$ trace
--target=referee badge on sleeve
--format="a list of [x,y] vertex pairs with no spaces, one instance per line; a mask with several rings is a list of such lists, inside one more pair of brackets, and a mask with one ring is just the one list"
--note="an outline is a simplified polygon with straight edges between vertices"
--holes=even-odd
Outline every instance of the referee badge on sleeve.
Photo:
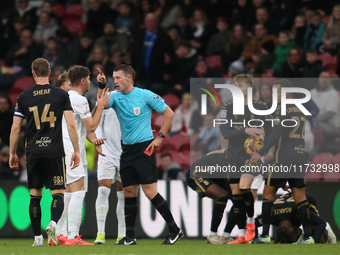
[[137,116],[141,115],[140,114],[140,107],[134,107],[134,114]]

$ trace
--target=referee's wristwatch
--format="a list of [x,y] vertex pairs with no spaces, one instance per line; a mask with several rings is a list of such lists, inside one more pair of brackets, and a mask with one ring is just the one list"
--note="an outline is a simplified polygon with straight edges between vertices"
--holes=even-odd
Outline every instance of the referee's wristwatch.
[[160,132],[159,134],[158,132],[158,137],[160,137],[164,139],[165,138],[164,134]]

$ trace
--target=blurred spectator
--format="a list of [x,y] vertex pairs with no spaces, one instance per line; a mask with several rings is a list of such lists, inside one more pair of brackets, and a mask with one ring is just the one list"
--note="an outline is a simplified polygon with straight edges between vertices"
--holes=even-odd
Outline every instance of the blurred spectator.
[[249,1],[245,0],[237,0],[237,6],[235,10],[234,8],[234,18],[235,24],[239,24],[243,26],[244,27],[249,27],[250,25],[251,20],[250,9]]
[[280,31],[278,39],[279,40],[279,44],[275,50],[276,59],[274,65],[272,66],[272,70],[275,72],[277,72],[279,68],[279,67],[286,58],[287,58],[290,48],[296,44],[294,40],[290,38],[289,32],[282,30],[284,31]]
[[199,111],[199,107],[196,101],[192,99],[190,93],[185,93],[182,95],[182,99],[181,103],[175,111],[174,116],[171,127],[170,132],[173,133],[181,132],[181,131],[185,132],[189,135],[191,135],[199,131],[199,129],[202,125],[202,119]]
[[330,137],[338,137],[339,133],[340,123],[340,101],[339,96],[337,92],[332,85],[332,81],[330,73],[326,72],[322,72],[319,77],[319,83],[318,88],[311,89],[311,94],[312,98],[319,109],[319,112],[316,118],[319,124],[319,126],[322,131],[324,136],[329,138]]
[[275,35],[267,35],[267,31],[263,24],[256,24],[255,27],[255,36],[244,49],[242,53],[242,55],[245,59],[246,63],[246,68],[248,69],[256,67],[260,60],[261,55],[262,55],[261,51],[262,45],[265,41],[271,40],[274,42],[275,48],[278,44],[278,40]]
[[49,15],[47,12],[42,12],[39,17],[39,22],[34,33],[33,37],[36,41],[38,44],[42,44],[46,45],[47,41],[48,38],[56,35],[56,31],[58,28],[58,27],[55,23],[51,22]]
[[320,60],[317,59],[317,50],[307,50],[306,53],[306,65],[305,65],[303,77],[308,78],[315,78],[319,77],[320,73],[325,69],[323,68],[321,60]]
[[9,97],[5,94],[0,94],[0,124],[1,122],[0,129],[0,148],[4,145],[9,145],[9,138],[12,124],[13,120],[13,109],[11,101]]
[[295,18],[294,22],[294,26],[292,28],[292,38],[300,48],[303,48],[304,44],[304,38],[306,30],[307,25],[307,21],[305,16],[301,15],[297,15]]
[[126,53],[130,48],[130,40],[129,38],[126,34],[117,32],[115,27],[112,21],[108,21],[107,20],[104,26],[104,35],[96,40],[95,42],[95,46],[100,46],[105,48],[108,55],[110,54],[110,53],[113,49],[117,49],[121,51],[122,53]]
[[[266,7],[258,7],[256,10],[256,23],[254,24],[260,24],[264,25],[265,28],[266,26],[267,32],[268,34],[277,36],[279,31],[280,31],[280,26],[277,22],[276,19],[269,19],[269,15],[268,11]],[[254,35],[255,33],[255,27],[254,25],[251,29]]]
[[336,4],[333,8],[332,14],[322,38],[322,41],[326,47],[326,51],[330,52],[333,55],[337,54],[336,53],[336,48],[340,46],[340,4]]
[[194,12],[193,13],[191,23],[193,31],[192,32],[192,36],[191,45],[197,50],[198,54],[198,55],[202,55],[204,56],[206,52],[207,45],[212,34],[213,34],[214,30],[213,26],[210,24],[203,9],[199,8],[195,8]]
[[60,76],[66,69],[61,65],[57,65],[53,68],[52,69],[50,78],[51,80],[51,84],[55,86],[57,86],[59,74]]
[[169,152],[165,152],[161,154],[161,169],[158,170],[158,179],[169,181],[174,180],[180,180],[184,181],[186,180],[185,175],[180,165],[173,161],[172,155]]
[[175,67],[173,78],[173,83],[176,84],[174,87],[176,90],[181,91],[183,90],[183,86],[187,80],[193,72],[195,68],[196,62],[196,50],[190,46],[192,45],[187,41],[180,41],[176,46],[176,50],[175,50],[177,57],[177,61]]
[[268,40],[262,44],[261,51],[261,56],[258,64],[255,69],[255,72],[259,74],[262,74],[267,72],[273,65],[276,59],[275,52],[274,54],[275,47],[274,43],[272,40]]
[[260,97],[259,100],[265,103],[266,103],[267,107],[270,108],[271,108],[272,104],[272,86],[268,84],[261,84],[259,88],[259,93]]
[[275,20],[280,26],[281,31],[282,30],[290,30],[293,25],[295,16],[296,16],[298,9],[298,5],[299,1],[285,0],[276,0],[271,2],[271,19]]
[[176,20],[176,24],[171,28],[175,28],[178,32],[179,38],[182,40],[190,40],[192,36],[192,30],[189,24],[188,25],[188,21],[185,16],[184,13],[178,13]]
[[60,26],[56,32],[56,35],[58,42],[60,46],[56,63],[56,65],[61,65],[66,69],[70,68],[73,65],[78,64],[80,60],[79,53],[79,45],[78,41],[74,38],[71,37],[69,32],[67,28],[64,26],[61,27]]
[[92,70],[94,65],[97,64],[101,64],[105,67],[104,68],[105,71],[108,64],[109,58],[106,54],[106,52],[104,48],[99,46],[94,46],[94,47],[87,62],[87,67],[88,65],[89,70]]
[[218,31],[219,32],[212,35],[207,46],[207,49],[206,56],[217,55],[222,55],[223,52],[230,37],[232,32],[228,29],[229,27],[227,20],[223,17],[219,17],[217,20],[217,24],[216,25]]
[[59,24],[60,26],[61,22],[60,19],[54,14],[53,9],[53,5],[52,1],[48,0],[45,0],[42,5],[41,10],[40,8],[40,13],[43,12],[49,13],[48,14],[50,18],[50,22],[57,25]]
[[122,54],[118,49],[114,49],[111,51],[111,55],[108,63],[106,69],[106,73],[110,76],[112,76],[114,68],[118,65],[119,65],[123,63]]
[[215,117],[213,114],[209,113],[208,114],[204,116],[204,124],[202,130],[201,130],[197,140],[196,141],[193,148],[193,151],[197,151],[197,147],[203,139],[204,143],[205,141],[205,146],[202,152],[204,154],[208,153],[214,150],[220,149],[221,139],[221,134],[219,129],[217,126],[213,127],[213,121]]
[[137,30],[140,29],[145,28],[144,23],[145,18],[148,13],[152,13],[153,11],[151,0],[140,0],[142,1],[137,1],[136,6],[134,22],[134,25]]
[[11,48],[19,43],[20,43],[20,36],[25,27],[25,22],[23,18],[18,16],[14,18],[14,22],[13,25],[14,29],[9,31],[9,32],[7,35],[4,31],[1,45],[2,47],[1,52],[4,52],[5,55]]
[[115,89],[115,85],[113,80],[112,75],[108,75],[106,74],[104,65],[100,63],[96,63],[91,67],[90,72],[91,72],[90,79],[91,82],[89,91],[84,94],[84,95],[88,100],[90,104],[90,108],[93,109],[96,103],[97,99],[97,93],[99,85],[99,84],[96,77],[99,73],[98,68],[105,74],[107,79],[106,82],[106,87],[110,89],[110,91],[114,91]]
[[[233,32],[227,44],[225,49],[225,53],[222,55],[222,59],[223,65],[224,66],[227,71],[231,63],[240,58],[241,55],[245,47],[249,42],[249,38],[243,28],[240,24],[236,24],[234,27]],[[243,71],[243,67],[242,66],[242,70],[241,73]]]
[[86,31],[82,33],[79,39],[79,45],[80,43],[79,52],[79,64],[84,65],[85,65],[90,56],[91,53],[93,49],[94,43],[93,33]]
[[[227,17],[227,18],[231,17],[233,8],[234,6],[233,1],[217,0],[198,0],[200,1],[195,1],[193,2],[198,2],[197,5],[201,7],[205,12],[207,16],[207,18],[211,23],[214,27],[216,24],[217,18],[220,17]],[[232,20],[228,20],[229,23]]]
[[43,58],[45,58],[50,64],[50,68],[52,69],[55,65],[56,59],[57,61],[59,46],[57,40],[55,37],[51,37],[49,38],[48,38],[46,47],[43,54]]
[[281,78],[299,78],[303,77],[304,71],[304,67],[305,63],[303,55],[303,51],[300,47],[296,46],[294,46],[289,50],[288,57],[282,64],[279,68],[278,74],[277,76]]
[[131,35],[132,31],[134,26],[133,17],[131,14],[131,8],[130,4],[126,2],[122,2],[119,7],[119,13],[120,13],[116,19],[115,25],[116,25],[117,30],[119,33],[123,33],[129,35]]
[[98,37],[103,35],[103,29],[105,22],[109,19],[115,19],[117,15],[108,5],[107,3],[103,2],[100,0],[88,0],[89,5],[89,9],[87,12],[87,24],[86,28],[87,30],[92,32],[95,38],[99,38]]
[[172,26],[176,24],[176,20],[177,16],[181,11],[181,7],[177,4],[177,1],[169,0],[160,0],[160,7],[155,13],[158,17],[160,21],[160,27],[167,30],[168,29]]
[[42,56],[42,47],[36,44],[33,39],[31,30],[25,29],[21,32],[20,39],[20,43],[16,44],[6,55],[5,60],[6,65],[8,66],[12,66],[16,65],[21,67],[25,69],[29,69],[29,71],[31,67],[31,63],[37,58]]
[[321,40],[326,27],[326,24],[322,22],[322,18],[319,12],[314,12],[312,16],[312,22],[307,25],[306,31],[304,39],[304,50],[313,49],[318,49],[318,48],[321,44]]
[[164,91],[163,78],[167,70],[167,65],[172,65],[175,61],[176,57],[173,44],[169,36],[163,30],[158,28],[158,22],[157,17],[153,14],[148,14],[145,19],[145,29],[142,29],[136,36],[132,50],[131,58],[132,64],[137,73],[136,82],[136,86],[153,90],[155,92],[161,92],[162,87]]
[[19,0],[14,2],[16,6],[15,9],[13,9],[9,15],[8,19],[7,24],[11,30],[13,29],[13,25],[15,17],[22,17],[24,20],[26,27],[32,31],[34,31],[36,27],[37,21],[37,17],[36,15],[37,9],[30,4],[28,0]]
[[0,150],[0,156],[1,160],[0,167],[0,180],[18,180],[19,178],[20,173],[19,170],[12,170],[9,165],[9,148],[7,145]]
[[180,40],[178,32],[175,28],[171,28],[167,31],[169,32],[167,32],[171,39],[174,45],[176,45]]

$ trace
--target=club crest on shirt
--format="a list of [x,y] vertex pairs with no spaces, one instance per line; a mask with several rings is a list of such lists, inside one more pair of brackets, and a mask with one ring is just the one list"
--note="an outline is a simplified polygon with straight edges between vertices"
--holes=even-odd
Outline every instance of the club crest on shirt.
[[140,107],[134,107],[134,114],[137,116],[141,115],[140,114]]
[[222,118],[226,118],[227,116],[227,110],[222,110],[221,115]]
[[82,105],[84,105],[84,109],[87,113],[88,112],[90,111],[88,103],[87,102]]

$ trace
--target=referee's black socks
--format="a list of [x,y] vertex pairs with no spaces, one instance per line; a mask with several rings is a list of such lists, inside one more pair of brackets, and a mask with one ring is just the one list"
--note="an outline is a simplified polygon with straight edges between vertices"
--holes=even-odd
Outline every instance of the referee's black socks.
[[41,234],[41,208],[40,203],[42,196],[36,196],[30,195],[30,200],[29,211],[31,223],[33,230],[35,236],[40,236]]
[[170,233],[174,234],[179,232],[179,229],[173,218],[172,214],[169,208],[167,201],[158,193],[157,194],[151,201],[152,203],[167,223],[169,230]]
[[125,213],[126,233],[126,237],[128,237],[134,239],[135,237],[135,224],[137,213],[138,208],[137,207],[137,197],[125,197],[124,211]]
[[59,220],[63,212],[64,208],[64,195],[61,193],[57,193],[53,195],[52,194],[53,201],[52,199],[51,210],[51,220],[57,223],[58,223]]
[[297,207],[299,214],[303,227],[304,233],[304,237],[308,237],[312,235],[311,226],[311,220],[310,211],[309,207],[310,207],[309,203],[306,199],[298,204],[297,203]]

